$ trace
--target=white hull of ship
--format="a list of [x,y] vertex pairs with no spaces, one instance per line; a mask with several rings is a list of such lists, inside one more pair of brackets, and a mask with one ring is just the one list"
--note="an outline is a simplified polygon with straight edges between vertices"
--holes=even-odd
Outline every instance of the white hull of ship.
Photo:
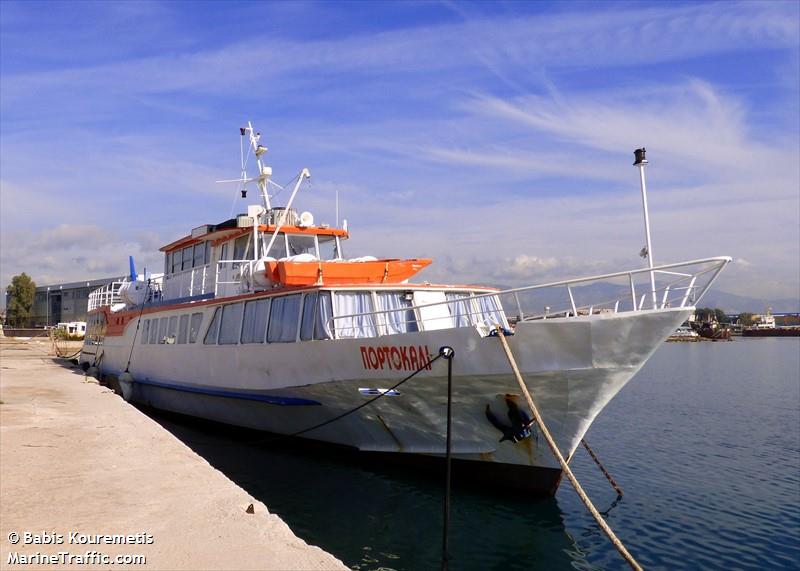
[[[120,337],[107,337],[101,346],[87,347],[82,359],[91,364],[100,352],[99,369],[106,375],[121,375],[130,356],[129,372],[134,379],[130,399],[155,408],[277,434],[293,434],[352,409],[372,398],[363,389],[388,389],[416,369],[408,358],[411,347],[425,349],[434,357],[441,346],[453,347],[453,459],[481,463],[481,472],[491,465],[492,479],[502,480],[504,471],[514,472],[515,485],[520,485],[519,468],[529,468],[532,489],[553,493],[559,479],[547,478],[542,486],[535,469],[560,475],[558,465],[534,426],[531,436],[518,442],[500,441],[502,434],[486,418],[487,403],[499,419],[508,422],[504,395],[520,393],[498,338],[482,336],[471,327],[368,338],[296,343],[210,346],[201,343],[174,345],[133,344],[137,323],[133,322]],[[509,340],[515,358],[547,424],[565,457],[570,457],[596,416],[644,364],[657,347],[693,312],[692,307],[519,322]],[[361,451],[413,455],[439,456],[444,455],[447,371],[445,359],[439,360],[397,389],[397,396],[386,396],[350,415],[302,436],[309,439],[353,447]],[[173,315],[178,311],[163,311],[158,317]]]

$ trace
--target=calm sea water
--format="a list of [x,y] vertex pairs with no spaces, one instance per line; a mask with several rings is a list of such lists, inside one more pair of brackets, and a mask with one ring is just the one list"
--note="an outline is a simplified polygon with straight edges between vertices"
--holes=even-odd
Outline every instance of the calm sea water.
[[[665,344],[599,417],[586,437],[626,493],[616,504],[614,492],[581,448],[571,465],[592,499],[640,563],[647,569],[798,569],[800,560],[800,339],[741,339],[728,343]],[[302,452],[252,443],[252,435],[158,415],[162,424],[283,518],[300,537],[332,553],[354,569],[435,569],[441,563],[442,481],[395,469],[370,467],[335,455],[306,450]],[[620,569],[627,567],[598,529],[565,479],[555,499],[538,500],[496,494],[494,490],[453,490],[451,520],[451,570]]]

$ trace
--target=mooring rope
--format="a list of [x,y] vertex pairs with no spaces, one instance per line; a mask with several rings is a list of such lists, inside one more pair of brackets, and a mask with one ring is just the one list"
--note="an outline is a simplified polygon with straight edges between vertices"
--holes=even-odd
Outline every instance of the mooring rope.
[[[143,312],[145,308],[147,297],[150,292],[150,279],[148,279],[146,283],[146,287],[144,299],[142,302],[137,321],[137,325],[135,329],[130,351],[125,370],[124,373],[129,373],[129,369],[131,362],[136,340],[141,324]],[[145,270],[146,273],[146,267]]]
[[512,352],[509,346],[502,328],[498,325],[496,329],[501,343],[513,372],[535,420],[538,425],[550,448],[573,487],[588,510],[597,523],[610,540],[614,546],[632,568],[638,571],[643,570],[603,518],[590,500],[570,468],[559,449],[549,430],[545,424],[520,372]]
[[250,442],[252,444],[268,444],[290,438],[293,438],[307,433],[332,423],[352,414],[369,405],[393,391],[412,378],[429,367],[443,356],[440,350],[440,354],[427,361],[423,364],[415,371],[388,389],[380,393],[376,396],[353,408],[332,418],[312,426],[289,434],[279,435],[269,438],[260,439]]
[[52,345],[53,351],[57,358],[70,359],[74,358],[82,352],[82,347],[77,350],[76,352],[71,355],[62,354],[62,351],[58,344],[58,340],[56,337],[54,329],[50,329],[49,334]]

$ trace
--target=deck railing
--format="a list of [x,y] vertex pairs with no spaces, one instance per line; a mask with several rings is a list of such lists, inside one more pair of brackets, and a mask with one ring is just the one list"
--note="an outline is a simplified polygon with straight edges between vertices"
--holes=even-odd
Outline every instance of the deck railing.
[[[252,280],[254,266],[257,262],[253,260],[219,260],[216,265],[216,270],[214,276],[214,284],[212,289],[216,298],[238,295],[255,291]],[[249,287],[242,279],[242,273],[250,277]]]
[[[719,274],[732,259],[728,257],[714,257],[633,270],[565,280],[486,293],[476,293],[470,296],[466,307],[464,298],[397,308],[329,317],[327,326],[339,336],[352,337],[351,327],[336,324],[341,321],[362,322],[366,317],[374,322],[378,336],[387,334],[387,327],[380,325],[390,322],[397,328],[400,323],[410,327],[412,320],[399,318],[413,310],[413,323],[418,324],[421,309],[447,306],[451,324],[437,323],[432,329],[473,325],[487,334],[495,325],[504,325],[502,317],[513,323],[540,319],[571,318],[602,313],[619,313],[693,306],[702,298]],[[504,316],[489,316],[477,299],[495,297],[502,302]],[[613,295],[606,297],[594,290],[581,290],[580,287],[601,284],[600,290],[613,290]],[[540,311],[530,309],[537,306],[536,295],[542,300]],[[558,290],[561,301],[555,301],[552,292]],[[433,318],[440,321],[448,319],[445,315]],[[430,321],[422,319],[422,329]],[[516,308],[516,314],[509,312],[507,308]],[[652,272],[654,281],[649,280]],[[460,316],[456,322],[454,315]],[[592,296],[591,300],[583,299]]]
[[216,276],[211,264],[207,264],[179,272],[168,274],[163,277],[163,299],[175,299],[189,297],[209,293],[215,291]]
[[119,295],[119,290],[124,281],[122,280],[117,280],[100,287],[89,294],[88,309],[90,311],[97,309],[104,306],[112,306],[119,303],[123,303]]
[[[88,312],[106,306],[114,307],[112,306],[125,303],[119,294],[120,288],[127,280],[116,280],[98,288],[89,294],[88,305]],[[154,278],[149,278],[149,284],[147,297],[145,301],[146,304],[161,300],[162,296],[162,276],[158,276]]]

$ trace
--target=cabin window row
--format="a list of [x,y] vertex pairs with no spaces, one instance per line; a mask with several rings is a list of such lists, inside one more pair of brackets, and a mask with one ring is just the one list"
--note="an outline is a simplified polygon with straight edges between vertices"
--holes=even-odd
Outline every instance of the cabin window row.
[[[267,255],[272,258],[278,259],[307,253],[317,259],[328,260],[341,258],[341,251],[339,239],[334,236],[287,234],[281,231],[273,241],[270,234],[261,234],[260,253],[266,253],[266,248],[271,240],[272,246]],[[221,249],[220,260],[228,260],[228,255],[231,251],[230,245],[232,244],[232,260],[238,261],[252,258],[252,234],[246,234],[224,244]]]
[[206,241],[165,254],[165,273],[175,273],[206,265],[210,263],[211,257],[211,241]]
[[313,340],[323,340],[332,338],[328,323],[332,315],[331,292],[316,292],[308,294],[298,294],[240,302],[217,307],[203,342],[210,345],[227,345],[261,343],[282,343]]
[[195,343],[198,337],[203,318],[203,312],[190,314],[176,315],[161,318],[147,319],[142,323],[142,328],[140,344],[178,344]]
[[[304,294],[294,294],[228,304],[217,308],[203,341],[210,345],[228,345],[258,343],[281,343],[298,341],[372,337],[420,331],[419,317],[414,307],[413,292],[331,291]],[[420,313],[425,329],[435,329],[474,326],[483,322],[507,324],[498,296],[477,297],[468,292],[446,294],[441,298],[448,303],[437,306],[439,310],[433,315]]]

